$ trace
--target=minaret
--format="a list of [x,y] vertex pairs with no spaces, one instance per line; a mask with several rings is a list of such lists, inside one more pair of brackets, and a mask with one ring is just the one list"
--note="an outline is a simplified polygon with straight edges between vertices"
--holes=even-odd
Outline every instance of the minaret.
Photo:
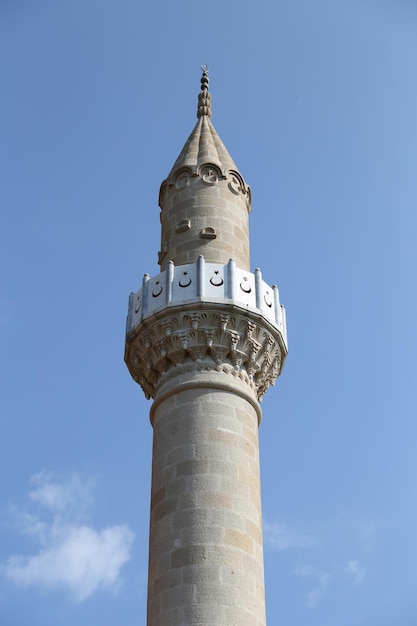
[[251,207],[250,190],[211,123],[211,96],[209,92],[207,67],[203,67],[197,114],[198,121],[160,190],[161,227],[160,273],[152,277],[145,273],[141,290],[129,296],[125,360],[133,379],[140,384],[147,398],[153,399],[150,415],[153,432],[153,446],[147,626],[265,626],[263,555],[258,440],[258,427],[261,417],[259,401],[281,372],[287,351],[285,313],[279,302],[278,288],[263,281],[260,269],[250,272],[248,218]]

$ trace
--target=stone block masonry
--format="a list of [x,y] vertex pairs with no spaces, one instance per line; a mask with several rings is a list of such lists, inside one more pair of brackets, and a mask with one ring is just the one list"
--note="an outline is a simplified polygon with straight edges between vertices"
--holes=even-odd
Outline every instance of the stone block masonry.
[[279,301],[278,288],[263,281],[260,269],[250,272],[248,217],[251,207],[251,191],[211,123],[211,96],[208,90],[207,68],[203,68],[196,124],[160,190],[161,247],[158,254],[159,274],[144,277],[141,289],[130,295],[126,331],[125,361],[134,380],[153,401],[149,417],[153,428],[153,445],[147,626],[265,626],[265,611],[258,429],[261,418],[260,400],[281,373],[287,352],[285,311]]
[[[149,564],[149,603],[148,626],[165,625],[175,626],[204,624],[221,625],[234,624],[260,626],[265,624],[264,601],[262,534],[258,448],[258,413],[249,401],[236,393],[201,387],[194,388],[176,393],[172,384],[172,394],[157,405],[152,417],[154,431],[150,549]],[[194,386],[199,384],[197,372],[190,377]]]

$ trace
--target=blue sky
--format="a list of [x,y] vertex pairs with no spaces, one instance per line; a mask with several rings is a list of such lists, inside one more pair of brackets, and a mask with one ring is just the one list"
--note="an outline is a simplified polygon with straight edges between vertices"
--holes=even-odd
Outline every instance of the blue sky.
[[261,268],[266,282],[278,284],[287,313],[290,352],[283,375],[264,400],[260,433],[268,625],[307,626],[415,626],[417,620],[416,348],[417,112],[417,4],[411,0],[268,0],[212,3],[117,0],[3,0],[0,4],[0,57],[2,84],[0,106],[0,262],[0,418],[0,622],[6,626],[133,625],[145,623],[151,436],[147,402],[123,365],[124,329],[128,293],[139,288],[143,273],[156,274],[159,243],[158,190],[194,125],[201,63],[209,63],[214,125],[252,190],[251,266]]

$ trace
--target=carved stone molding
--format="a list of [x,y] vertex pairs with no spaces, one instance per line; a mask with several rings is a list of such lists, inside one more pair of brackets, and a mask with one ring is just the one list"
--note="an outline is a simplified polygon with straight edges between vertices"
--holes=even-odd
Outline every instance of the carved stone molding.
[[274,384],[281,371],[286,352],[281,333],[260,315],[250,314],[243,310],[239,311],[237,307],[232,310],[211,304],[209,308],[202,305],[200,310],[179,308],[175,309],[167,309],[144,321],[127,336],[125,356],[125,360],[132,376],[141,386],[147,398],[154,398],[160,387],[172,377],[195,371],[222,372],[241,379],[246,382],[257,399],[261,400],[269,386]]
[[249,213],[251,209],[251,193],[250,189],[239,172],[235,170],[222,170],[217,164],[209,163],[205,163],[198,166],[192,167],[181,167],[170,174],[169,178],[163,181],[160,188],[159,199],[159,205],[163,211],[169,190],[181,190],[199,182],[205,185],[217,185],[224,182],[229,190],[235,195],[242,196],[247,204]]

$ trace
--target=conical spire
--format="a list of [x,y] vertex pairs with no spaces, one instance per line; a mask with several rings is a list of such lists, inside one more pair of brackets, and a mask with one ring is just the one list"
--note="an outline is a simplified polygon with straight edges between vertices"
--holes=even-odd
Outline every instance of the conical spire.
[[198,96],[198,102],[197,115],[198,121],[171,170],[168,179],[170,179],[179,168],[185,167],[189,167],[195,170],[207,163],[217,165],[223,173],[232,170],[237,171],[237,167],[213,126],[210,119],[212,115],[211,100],[211,95],[208,90],[209,81],[207,65],[202,67],[201,90]]
[[159,196],[159,205],[161,209],[161,249],[157,258],[163,272],[170,260],[176,265],[183,265],[196,262],[199,257],[203,256],[207,262],[227,263],[231,257],[241,269],[249,270],[249,247],[248,214],[251,208],[250,190],[212,124],[211,119],[211,96],[208,90],[209,83],[207,66],[202,67],[201,90],[198,97],[197,122],[168,176],[162,183]]

